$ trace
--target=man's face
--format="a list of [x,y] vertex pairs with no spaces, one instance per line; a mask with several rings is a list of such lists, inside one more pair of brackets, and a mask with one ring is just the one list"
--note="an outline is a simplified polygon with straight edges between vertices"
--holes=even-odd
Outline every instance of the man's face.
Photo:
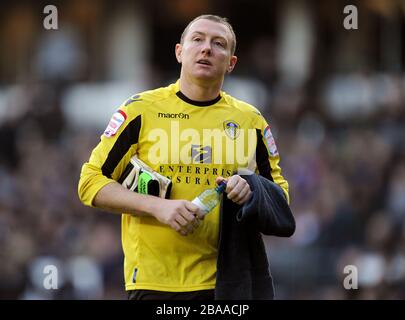
[[236,63],[237,58],[231,55],[232,37],[231,33],[227,27],[223,24],[209,20],[201,19],[194,22],[189,28],[183,39],[183,44],[176,44],[176,58],[182,65],[182,71],[189,77],[200,80],[222,80],[226,72],[232,71]]

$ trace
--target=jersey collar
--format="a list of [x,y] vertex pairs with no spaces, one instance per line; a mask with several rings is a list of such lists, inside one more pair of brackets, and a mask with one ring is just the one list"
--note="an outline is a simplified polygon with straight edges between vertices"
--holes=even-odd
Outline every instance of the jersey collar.
[[207,101],[199,101],[193,100],[189,98],[180,91],[180,84],[179,86],[180,80],[177,80],[174,84],[173,88],[176,95],[179,98],[185,102],[192,105],[197,106],[209,106],[213,105],[219,101],[222,99],[221,92],[215,99]]
[[221,99],[221,95],[218,95],[215,99],[207,101],[196,101],[191,99],[184,95],[181,91],[177,91],[176,94],[180,99],[187,103],[197,106],[208,106],[212,105],[216,103]]

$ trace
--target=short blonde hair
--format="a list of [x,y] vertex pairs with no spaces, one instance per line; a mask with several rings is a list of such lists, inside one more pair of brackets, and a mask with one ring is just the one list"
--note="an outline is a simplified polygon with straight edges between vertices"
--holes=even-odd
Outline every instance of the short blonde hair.
[[231,33],[232,37],[231,50],[231,54],[234,55],[236,48],[236,36],[234,31],[233,28],[230,23],[229,23],[227,18],[218,16],[216,15],[209,14],[205,14],[199,16],[195,18],[187,25],[182,34],[180,39],[180,43],[183,44],[184,40],[185,37],[191,25],[196,21],[202,19],[204,19],[220,23],[228,27],[228,28]]

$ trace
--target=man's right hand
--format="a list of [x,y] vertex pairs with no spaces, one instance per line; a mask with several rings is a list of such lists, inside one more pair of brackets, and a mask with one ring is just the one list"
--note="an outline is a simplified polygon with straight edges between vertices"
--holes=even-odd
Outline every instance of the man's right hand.
[[159,221],[168,225],[182,235],[187,235],[193,232],[199,225],[204,216],[203,212],[195,205],[191,202],[186,200],[170,200],[148,195],[142,195],[127,189],[117,182],[108,184],[99,190],[93,202],[94,206],[111,212],[115,212],[119,214],[123,212],[137,216],[153,216]]
[[161,199],[161,205],[155,210],[153,214],[156,219],[161,222],[168,225],[182,235],[185,236],[194,232],[194,231],[199,225],[204,216],[198,207],[189,201],[185,200],[171,200]]

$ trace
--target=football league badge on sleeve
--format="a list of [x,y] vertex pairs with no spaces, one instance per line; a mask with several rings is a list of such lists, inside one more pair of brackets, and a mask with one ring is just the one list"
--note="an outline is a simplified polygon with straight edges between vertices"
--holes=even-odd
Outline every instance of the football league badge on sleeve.
[[121,126],[125,121],[127,117],[126,113],[120,109],[113,114],[107,127],[104,132],[104,135],[107,137],[111,137],[115,135]]
[[276,144],[274,138],[270,129],[270,126],[267,126],[264,130],[264,136],[266,143],[266,145],[271,156],[277,156],[278,154],[278,152]]

